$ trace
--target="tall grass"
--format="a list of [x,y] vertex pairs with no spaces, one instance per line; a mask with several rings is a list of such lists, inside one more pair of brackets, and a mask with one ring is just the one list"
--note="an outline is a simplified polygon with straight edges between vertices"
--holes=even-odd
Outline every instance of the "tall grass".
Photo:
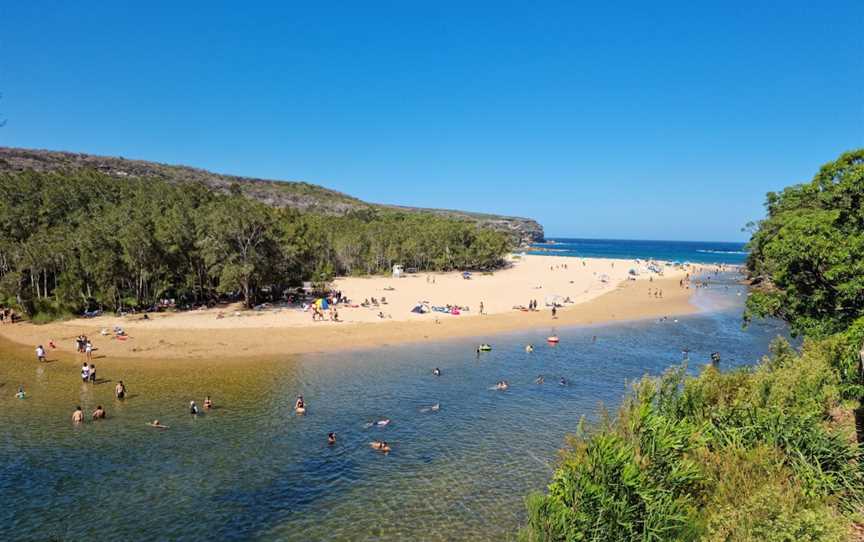
[[840,379],[835,368],[838,345],[827,341],[806,343],[800,355],[782,340],[772,344],[772,354],[754,367],[722,373],[707,365],[697,377],[687,376],[685,367],[674,367],[658,378],[644,378],[636,383],[615,417],[570,437],[547,493],[527,497],[528,521],[520,536],[526,541],[646,541],[697,540],[834,541],[846,538],[852,515],[864,505],[864,477],[859,446],[849,436],[849,428],[833,420],[831,414],[843,407]]

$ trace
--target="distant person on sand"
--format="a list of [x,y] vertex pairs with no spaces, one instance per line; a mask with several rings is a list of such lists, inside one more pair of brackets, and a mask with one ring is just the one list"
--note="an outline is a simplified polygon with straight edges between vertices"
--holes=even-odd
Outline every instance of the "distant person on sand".
[[480,315],[483,315],[484,313],[484,303],[481,301],[479,305],[479,311]]
[[553,304],[552,309],[552,317],[553,319],[557,319],[557,306]]
[[77,406],[75,410],[72,415],[72,422],[75,424],[80,424],[84,422],[84,414],[81,406]]

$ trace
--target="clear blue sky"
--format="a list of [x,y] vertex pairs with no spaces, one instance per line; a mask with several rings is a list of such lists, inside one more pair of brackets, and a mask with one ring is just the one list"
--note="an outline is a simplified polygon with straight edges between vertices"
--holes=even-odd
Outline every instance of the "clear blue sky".
[[819,165],[864,142],[864,1],[692,2],[580,2],[290,2],[254,3],[199,2],[4,2],[0,9],[0,117],[8,121],[0,131],[0,145],[76,151],[186,164],[221,172],[319,183],[371,201],[505,213],[538,218],[551,236],[710,240],[740,240],[744,223],[762,216],[764,192],[812,178]]

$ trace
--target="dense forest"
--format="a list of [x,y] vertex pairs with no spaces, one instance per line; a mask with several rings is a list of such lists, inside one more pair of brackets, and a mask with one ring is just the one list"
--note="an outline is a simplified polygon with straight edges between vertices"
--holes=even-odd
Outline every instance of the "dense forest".
[[754,285],[745,314],[745,324],[758,317],[782,317],[804,341],[800,352],[778,338],[769,355],[756,365],[722,372],[707,364],[697,376],[688,376],[686,366],[672,368],[660,378],[647,377],[636,383],[617,414],[571,436],[547,492],[527,498],[528,520],[520,538],[533,541],[633,541],[697,540],[712,541],[861,541],[864,506],[864,459],[861,446],[864,426],[862,367],[864,352],[864,149],[847,153],[822,168],[812,182],[767,195],[767,217],[754,225],[747,267]]
[[323,283],[337,275],[387,273],[395,263],[420,270],[489,269],[500,265],[512,242],[505,233],[479,227],[475,222],[424,214],[373,209],[326,215],[269,206],[243,196],[239,186],[224,195],[198,183],[178,185],[152,179],[119,179],[91,171],[55,173],[27,171],[0,175],[0,301],[33,316],[54,317],[90,309],[118,310],[150,307],[164,297],[186,306],[227,298],[242,299],[247,305],[280,298],[289,287],[306,280]]

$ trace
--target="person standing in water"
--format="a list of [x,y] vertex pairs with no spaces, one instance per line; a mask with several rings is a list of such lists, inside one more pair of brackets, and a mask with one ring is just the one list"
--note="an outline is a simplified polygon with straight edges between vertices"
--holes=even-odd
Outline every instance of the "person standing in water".
[[209,410],[213,408],[213,403],[209,395],[205,396],[204,405],[205,410]]
[[127,392],[124,384],[121,379],[115,387],[115,395],[117,399],[122,400],[125,398]]
[[72,415],[72,420],[73,424],[82,424],[84,421],[84,414],[81,406],[77,406],[75,410]]
[[199,414],[199,410],[194,400],[190,401],[190,414],[194,416],[196,416]]
[[94,410],[92,414],[92,418],[94,421],[97,420],[105,419],[106,417],[106,413],[102,406],[98,405],[96,409]]
[[335,432],[329,432],[328,435],[327,439],[328,441],[328,445],[335,445],[336,443],[336,436]]

